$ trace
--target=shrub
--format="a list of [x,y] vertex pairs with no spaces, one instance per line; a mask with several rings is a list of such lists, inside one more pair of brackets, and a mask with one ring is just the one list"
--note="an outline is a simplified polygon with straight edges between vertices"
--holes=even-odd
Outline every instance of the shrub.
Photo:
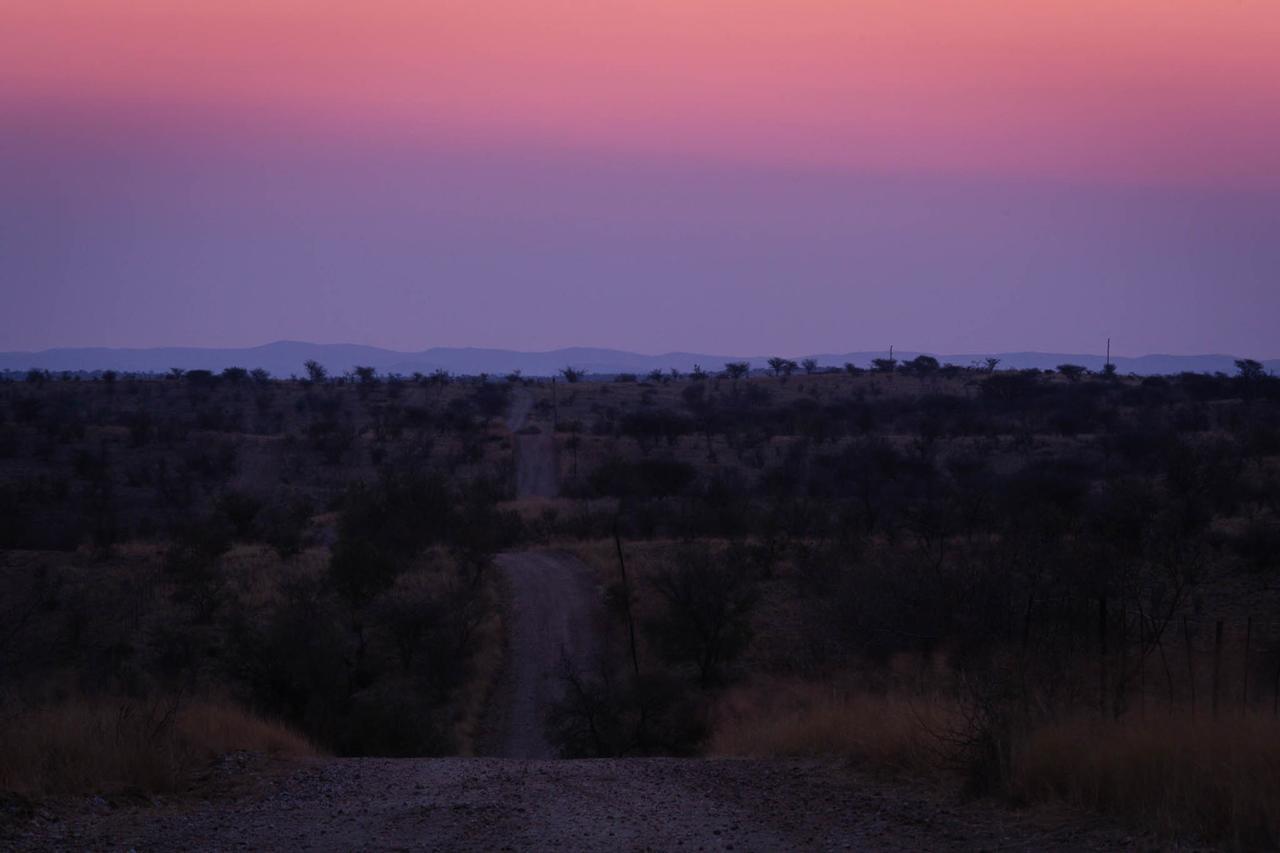
[[651,578],[654,590],[664,604],[663,612],[648,625],[665,657],[676,662],[690,662],[695,666],[701,683],[710,685],[722,676],[724,667],[735,659],[746,649],[751,637],[750,615],[758,597],[744,565],[712,555],[706,547],[691,547],[683,551],[675,565]]

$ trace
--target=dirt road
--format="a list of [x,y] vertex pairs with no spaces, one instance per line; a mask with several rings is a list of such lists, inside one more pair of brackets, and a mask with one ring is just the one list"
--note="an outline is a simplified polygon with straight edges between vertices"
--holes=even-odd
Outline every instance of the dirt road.
[[521,552],[501,554],[496,561],[506,578],[509,593],[507,653],[503,676],[492,705],[493,715],[488,727],[491,732],[484,749],[492,755],[516,758],[553,758],[557,753],[545,736],[543,721],[546,710],[560,694],[560,676],[564,660],[580,669],[591,668],[598,654],[600,598],[588,569],[572,556],[562,552]]
[[[1094,823],[1043,812],[1010,812],[986,803],[941,796],[919,787],[873,779],[831,762],[649,759],[578,761],[524,761],[493,759],[332,759],[258,769],[255,784],[227,795],[182,799],[147,808],[101,804],[97,813],[36,819],[18,835],[0,836],[0,847],[17,849],[172,850],[599,850],[612,852],[647,850],[1030,850],[1151,849],[1151,840],[1132,837]],[[246,770],[234,769],[235,778],[243,780]]]
[[506,425],[512,433],[513,457],[515,469],[515,489],[517,498],[536,497],[555,497],[558,493],[558,458],[554,435],[537,432],[520,432],[529,428],[527,421],[532,408],[533,397],[526,389],[519,389],[513,393]]

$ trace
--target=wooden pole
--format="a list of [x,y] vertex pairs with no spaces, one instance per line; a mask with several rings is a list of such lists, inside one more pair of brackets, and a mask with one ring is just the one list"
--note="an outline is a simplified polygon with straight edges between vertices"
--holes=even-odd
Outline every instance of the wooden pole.
[[1099,705],[1101,714],[1106,717],[1108,707],[1107,696],[1108,692],[1107,665],[1108,644],[1107,631],[1107,599],[1105,594],[1099,597],[1098,622],[1099,650]]
[[1249,662],[1252,627],[1252,616],[1247,616],[1245,641],[1244,650],[1244,661],[1241,698],[1241,710],[1242,714],[1246,710],[1248,698],[1249,670]]
[[1194,719],[1196,707],[1196,682],[1194,668],[1194,661],[1193,648],[1190,633],[1189,624],[1187,618],[1183,615],[1182,620],[1186,653],[1186,657],[1189,680],[1192,718]]
[[634,676],[638,679],[640,674],[636,641],[631,603],[631,597],[621,543],[618,520],[615,516],[613,532],[623,588],[624,604],[624,610],[627,622],[629,638],[630,654],[633,665]]
[[1280,718],[1280,663],[1278,663],[1274,679],[1273,690],[1273,717]]
[[1139,689],[1140,715],[1144,720],[1146,716],[1145,673],[1145,661],[1147,656],[1145,619],[1144,615],[1140,610],[1138,620],[1139,642]]
[[1120,608],[1118,631],[1118,662],[1115,682],[1113,712],[1117,718],[1128,710],[1128,661],[1127,656],[1129,640],[1127,618],[1127,603],[1126,599],[1122,593]]
[[1212,680],[1212,716],[1216,719],[1218,715],[1221,679],[1221,665],[1223,630],[1223,620],[1219,619],[1215,624],[1214,654]]

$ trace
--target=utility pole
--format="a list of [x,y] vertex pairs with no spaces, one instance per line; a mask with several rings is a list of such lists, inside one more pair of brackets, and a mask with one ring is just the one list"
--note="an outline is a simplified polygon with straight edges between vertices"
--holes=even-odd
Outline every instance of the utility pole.
[[1106,346],[1106,366],[1109,367],[1111,363],[1110,360],[1110,354],[1111,340],[1108,336]]

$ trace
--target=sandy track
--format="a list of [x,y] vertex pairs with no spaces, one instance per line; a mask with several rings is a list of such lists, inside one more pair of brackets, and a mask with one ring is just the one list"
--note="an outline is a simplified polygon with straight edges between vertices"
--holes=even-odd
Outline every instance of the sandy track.
[[515,490],[517,498],[534,497],[555,497],[558,493],[558,457],[554,435],[535,432],[523,435],[518,432],[526,427],[533,402],[532,395],[525,389],[517,389],[513,394],[505,426],[512,432],[512,448],[515,471]]
[[484,749],[488,754],[516,758],[553,758],[557,753],[545,736],[544,721],[546,711],[561,693],[561,670],[565,661],[579,669],[591,668],[599,654],[600,614],[599,597],[589,570],[571,555],[561,552],[520,552],[499,555],[496,563],[504,573],[509,593],[507,655],[502,679],[492,703],[494,711]]
[[1044,813],[1015,813],[981,802],[963,802],[903,784],[874,780],[831,762],[649,759],[578,761],[525,761],[494,759],[323,759],[262,771],[252,786],[233,794],[203,800],[185,799],[157,807],[102,809],[102,813],[36,821],[0,845],[17,849],[258,850],[788,850],[1123,849],[1143,846],[1143,841],[1098,825]]
[[556,497],[558,493],[557,456],[554,436],[539,434],[513,435],[513,450],[515,469],[517,497]]

